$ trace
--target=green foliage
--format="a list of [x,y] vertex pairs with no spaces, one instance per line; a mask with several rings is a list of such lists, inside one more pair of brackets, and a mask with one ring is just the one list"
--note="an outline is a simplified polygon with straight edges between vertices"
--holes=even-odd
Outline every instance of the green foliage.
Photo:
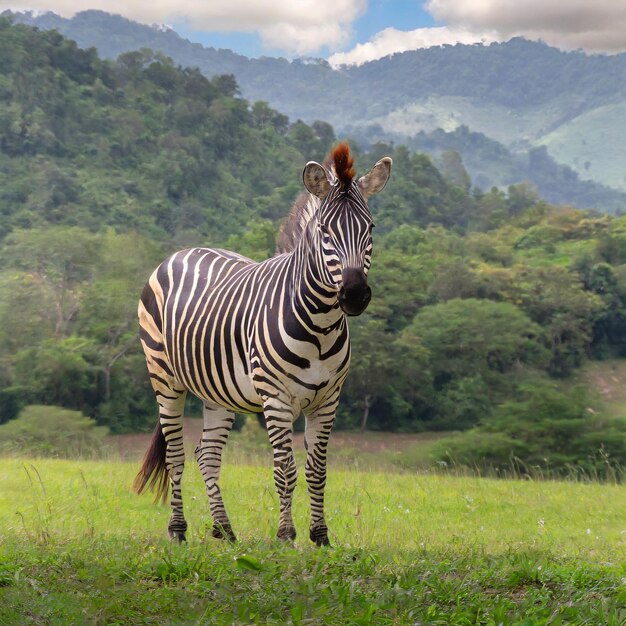
[[492,403],[510,391],[512,377],[525,366],[540,367],[547,360],[547,352],[542,343],[542,330],[512,304],[471,299],[457,299],[423,308],[402,332],[399,340],[405,345],[419,343],[425,352],[424,367],[432,394],[432,407],[431,412],[432,428],[463,428],[474,424],[488,412]]
[[0,426],[0,450],[25,457],[32,456],[48,456],[68,458],[83,458],[92,456],[103,452],[104,438],[109,432],[107,427],[97,426],[95,422],[78,411],[69,410],[56,406],[30,405],[24,408],[16,419]]
[[563,392],[547,381],[535,380],[528,384],[521,385],[515,398],[504,402],[495,408],[493,414],[472,430],[452,438],[440,440],[434,447],[434,455],[441,460],[484,469],[506,469],[516,465],[522,472],[528,472],[530,468],[542,468],[548,471],[566,474],[576,469],[591,477],[613,478],[618,468],[626,465],[626,421],[608,419],[590,409],[585,391],[578,386]]
[[261,261],[270,257],[275,253],[277,229],[273,223],[267,219],[253,220],[248,224],[245,232],[239,236],[233,235],[229,237],[226,243],[226,249],[235,250],[241,254],[249,258],[257,261]]
[[0,291],[0,314],[3,336],[0,358],[5,365],[2,413],[4,420],[14,417],[23,402],[56,404],[85,412],[117,431],[142,429],[153,421],[154,401],[148,384],[136,330],[136,302],[146,279],[163,254],[161,247],[134,233],[115,234],[111,229],[97,235],[76,227],[66,228],[57,226],[43,231],[36,229],[17,231],[10,236],[2,250],[5,271],[0,276],[4,289]]
[[41,342],[35,347],[25,349],[15,354],[15,376],[30,401],[40,403],[46,402],[79,410],[88,409],[90,396],[95,395],[94,385],[96,384],[93,365],[96,359],[96,345],[84,337],[70,337],[58,340],[52,339]]
[[[52,31],[39,32],[3,21],[3,32],[11,34],[12,49],[4,49],[3,76],[6,89],[4,97],[10,104],[0,122],[0,183],[0,237],[17,228],[76,225],[98,231],[112,224],[119,230],[141,229],[160,238],[175,236],[184,244],[208,239],[218,244],[234,233],[242,234],[250,217],[265,217],[251,199],[265,197],[287,181],[286,171],[294,178],[304,157],[284,138],[287,122],[283,115],[261,106],[250,112],[247,102],[238,97],[238,88],[233,76],[220,76],[208,81],[198,70],[180,68],[165,56],[146,50],[124,54],[116,63],[99,60],[93,49],[85,52]],[[335,138],[322,123],[317,131],[308,128],[315,141],[315,156],[324,153]]]

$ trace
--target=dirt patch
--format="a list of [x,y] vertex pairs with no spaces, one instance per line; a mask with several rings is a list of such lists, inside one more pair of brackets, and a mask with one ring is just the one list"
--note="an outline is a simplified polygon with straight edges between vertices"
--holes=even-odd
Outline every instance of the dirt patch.
[[[403,450],[415,443],[436,437],[428,433],[416,434],[346,431],[334,431],[331,436],[331,449],[352,449],[368,453]],[[134,459],[141,458],[148,447],[152,433],[133,433],[122,435],[116,435],[108,438],[108,444],[119,454],[122,459]],[[202,431],[202,420],[198,418],[185,418],[184,425],[184,436],[188,449],[193,449],[201,437]],[[294,445],[296,449],[304,449],[304,435],[301,431],[294,434]]]
[[623,416],[626,412],[626,359],[613,359],[613,360],[589,362],[582,368],[577,376],[577,380],[583,383],[591,392],[596,394],[599,406],[593,408],[598,408],[608,415]]

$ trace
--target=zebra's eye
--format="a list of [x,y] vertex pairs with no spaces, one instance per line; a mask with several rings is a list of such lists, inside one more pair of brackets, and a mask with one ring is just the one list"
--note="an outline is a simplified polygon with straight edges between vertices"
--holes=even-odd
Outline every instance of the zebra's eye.
[[320,223],[318,225],[320,231],[324,236],[329,237],[330,237],[330,231],[326,224]]

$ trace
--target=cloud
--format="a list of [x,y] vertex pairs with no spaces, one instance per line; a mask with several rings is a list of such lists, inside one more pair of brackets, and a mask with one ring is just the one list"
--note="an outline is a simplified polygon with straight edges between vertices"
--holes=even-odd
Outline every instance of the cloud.
[[440,45],[461,43],[465,44],[482,43],[488,43],[498,40],[494,33],[484,31],[479,33],[461,28],[439,27],[417,29],[410,31],[403,31],[392,28],[388,28],[376,34],[372,40],[363,44],[358,44],[350,51],[336,53],[330,56],[329,63],[333,66],[360,64],[386,56],[394,53]]
[[621,0],[427,0],[425,7],[437,20],[443,21],[452,27],[462,27],[475,31],[488,30],[495,31],[503,40],[519,34],[530,39],[540,39],[551,45],[567,49],[581,48],[589,51],[616,52],[626,50],[626,3]]
[[360,64],[398,52],[445,44],[505,41],[514,36],[521,36],[533,40],[541,40],[553,46],[566,50],[583,49],[589,52],[602,52],[613,53],[626,51],[626,2],[622,0],[427,0],[423,6],[434,18],[447,26],[404,31],[388,28],[378,33],[368,42],[356,45],[352,50],[333,54],[328,61],[333,65]]
[[354,20],[367,9],[367,0],[273,0],[267,3],[256,0],[188,0],[183,3],[177,0],[90,0],[88,5],[82,0],[13,0],[7,4],[0,3],[0,10],[8,8],[14,10],[50,10],[67,18],[86,8],[97,9],[120,15],[144,23],[183,23],[195,31],[222,32],[258,32],[266,45],[293,54],[312,54],[325,47],[332,51],[342,48],[349,40],[352,34],[351,26]]

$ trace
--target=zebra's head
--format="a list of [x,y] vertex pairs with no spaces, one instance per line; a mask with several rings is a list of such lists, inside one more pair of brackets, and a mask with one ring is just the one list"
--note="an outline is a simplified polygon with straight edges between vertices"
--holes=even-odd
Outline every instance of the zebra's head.
[[371,264],[373,219],[366,199],[382,190],[390,176],[392,161],[388,156],[380,159],[367,174],[356,180],[352,157],[347,144],[341,143],[333,150],[324,166],[312,161],[307,164],[302,175],[306,189],[321,201],[317,214],[317,222],[323,267],[328,285],[336,290],[339,305],[346,315],[359,316],[367,307],[371,298],[371,290],[367,282],[367,275]]

